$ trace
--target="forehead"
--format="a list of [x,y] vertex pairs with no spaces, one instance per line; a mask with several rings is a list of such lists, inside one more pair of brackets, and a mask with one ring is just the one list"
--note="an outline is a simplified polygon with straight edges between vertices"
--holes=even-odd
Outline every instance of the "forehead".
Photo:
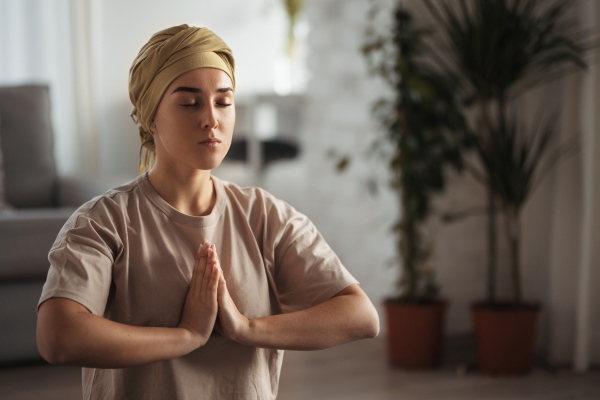
[[206,67],[208,68],[200,68],[189,71],[181,75],[171,83],[167,91],[172,90],[180,86],[184,86],[209,89],[217,89],[227,87],[232,87],[232,82],[228,74],[219,69]]

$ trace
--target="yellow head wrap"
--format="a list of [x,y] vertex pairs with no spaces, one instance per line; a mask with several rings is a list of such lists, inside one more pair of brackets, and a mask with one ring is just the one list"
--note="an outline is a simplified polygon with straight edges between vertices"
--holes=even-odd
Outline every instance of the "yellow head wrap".
[[[153,135],[150,131],[149,127],[164,93],[170,84],[179,76],[194,69],[207,67],[221,69],[229,75],[235,91],[234,66],[234,58],[231,50],[222,39],[208,29],[190,26],[184,24],[163,30],[154,34],[142,48],[134,61],[129,74],[129,95],[134,107],[130,115],[135,123],[140,123],[139,134],[141,142],[139,170],[142,174],[146,168],[151,169],[150,152],[156,158],[156,149]],[[145,146],[147,152],[142,163],[142,151]]]

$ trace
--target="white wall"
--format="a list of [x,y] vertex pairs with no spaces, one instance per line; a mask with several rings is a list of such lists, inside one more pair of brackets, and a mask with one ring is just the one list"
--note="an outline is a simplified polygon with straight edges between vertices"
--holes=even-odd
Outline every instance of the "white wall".
[[[382,337],[385,333],[386,323],[381,302],[383,297],[392,294],[398,274],[397,267],[389,268],[385,264],[395,257],[395,238],[391,230],[399,212],[395,194],[388,189],[386,181],[390,178],[386,166],[376,159],[365,159],[365,150],[374,137],[376,122],[371,119],[370,108],[374,100],[388,93],[383,83],[367,77],[367,64],[359,50],[364,40],[364,32],[369,1],[332,1],[314,0],[307,2],[307,16],[311,29],[308,40],[309,54],[308,66],[311,78],[308,83],[306,93],[308,106],[303,139],[303,159],[306,165],[306,202],[303,209],[313,221],[347,268],[359,281],[362,288],[369,296],[378,309],[382,326]],[[352,160],[349,169],[342,174],[335,173],[334,162],[325,156],[330,148],[341,154],[351,154]],[[367,186],[368,179],[377,179],[382,190],[378,196],[371,195]]]

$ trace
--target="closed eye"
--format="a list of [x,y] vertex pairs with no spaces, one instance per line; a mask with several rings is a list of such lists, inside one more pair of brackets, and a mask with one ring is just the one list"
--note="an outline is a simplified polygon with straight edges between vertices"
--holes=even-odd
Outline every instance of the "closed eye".
[[[195,104],[184,104],[181,106],[186,107],[193,107],[198,105],[198,103],[193,103]],[[233,104],[229,104],[217,103],[217,105],[225,107],[231,106]]]

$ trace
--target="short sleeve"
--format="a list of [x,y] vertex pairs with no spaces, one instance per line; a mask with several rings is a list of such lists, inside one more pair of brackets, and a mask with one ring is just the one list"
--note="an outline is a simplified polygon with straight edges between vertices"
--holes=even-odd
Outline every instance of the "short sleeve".
[[79,215],[73,214],[60,232],[48,255],[50,266],[48,273],[37,308],[46,300],[53,297],[69,298],[83,305],[96,315],[103,316],[106,306],[112,280],[112,268],[114,261],[113,250],[109,244],[113,242],[107,228],[85,215]]
[[349,285],[359,283],[344,266],[338,257],[330,247],[312,222],[305,216],[297,211],[294,216],[288,224],[278,245],[275,252],[275,280],[279,299],[283,313],[299,311],[321,303],[329,299]]

